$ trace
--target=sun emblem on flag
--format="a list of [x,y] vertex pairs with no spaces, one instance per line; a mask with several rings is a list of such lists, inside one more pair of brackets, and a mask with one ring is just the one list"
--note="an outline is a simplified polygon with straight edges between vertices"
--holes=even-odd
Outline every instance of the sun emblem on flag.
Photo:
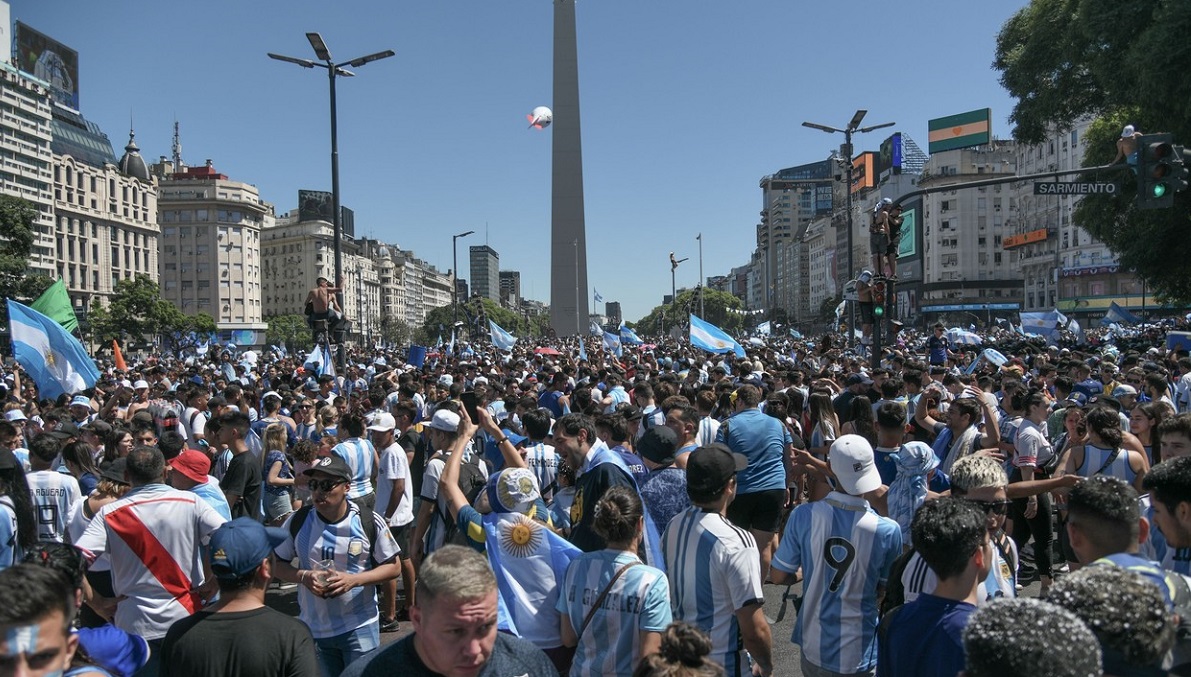
[[500,543],[502,551],[519,558],[524,558],[530,555],[540,546],[543,537],[540,526],[531,519],[520,514],[516,519],[502,523],[500,527]]
[[728,347],[728,343],[720,339],[716,339],[714,342],[715,347],[720,348],[724,348]]
[[56,359],[52,352],[47,350],[43,355],[43,359],[47,367],[51,368],[55,367]]

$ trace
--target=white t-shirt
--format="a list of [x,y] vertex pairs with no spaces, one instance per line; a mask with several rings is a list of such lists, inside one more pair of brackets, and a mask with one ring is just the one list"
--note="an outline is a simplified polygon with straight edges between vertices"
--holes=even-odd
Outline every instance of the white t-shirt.
[[73,476],[49,470],[28,473],[27,478],[36,519],[38,539],[43,542],[66,542],[68,519],[74,504],[82,498],[78,482]]
[[380,452],[380,463],[376,491],[376,503],[375,510],[383,516],[390,502],[394,480],[404,480],[404,493],[395,511],[388,521],[390,526],[397,527],[403,526],[413,521],[412,502],[413,497],[412,482],[406,451],[395,442]]

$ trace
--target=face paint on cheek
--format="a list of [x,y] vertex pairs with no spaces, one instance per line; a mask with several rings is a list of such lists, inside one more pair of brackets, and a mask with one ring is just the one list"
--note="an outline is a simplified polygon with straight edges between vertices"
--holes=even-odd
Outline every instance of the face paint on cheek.
[[35,652],[38,638],[39,625],[29,625],[27,626],[19,626],[11,628],[6,631],[6,655],[13,656]]

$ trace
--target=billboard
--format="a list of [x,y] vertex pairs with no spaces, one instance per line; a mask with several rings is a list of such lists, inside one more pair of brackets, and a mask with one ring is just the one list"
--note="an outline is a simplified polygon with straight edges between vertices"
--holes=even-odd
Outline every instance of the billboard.
[[20,22],[15,23],[16,65],[18,69],[48,83],[50,87],[50,96],[55,102],[77,111],[79,107],[78,77],[79,73],[77,52]]
[[354,210],[341,205],[340,208],[340,221],[341,233],[346,236],[354,239],[355,234],[354,219]]
[[943,151],[989,144],[991,140],[991,108],[985,108],[940,118],[929,120],[928,124],[929,134],[929,143],[928,152],[932,154]]
[[331,192],[299,189],[298,196],[299,222],[322,220],[333,224],[333,196]]
[[879,180],[884,180],[888,175],[901,173],[903,152],[902,136],[900,132],[892,135],[882,142],[878,156],[876,169]]
[[898,258],[911,257],[917,255],[917,248],[918,236],[917,232],[918,224],[918,210],[912,208],[903,210],[903,220],[898,250]]
[[853,159],[853,167],[851,191],[854,193],[877,185],[878,180],[876,168],[877,164],[877,153],[870,151],[866,151]]

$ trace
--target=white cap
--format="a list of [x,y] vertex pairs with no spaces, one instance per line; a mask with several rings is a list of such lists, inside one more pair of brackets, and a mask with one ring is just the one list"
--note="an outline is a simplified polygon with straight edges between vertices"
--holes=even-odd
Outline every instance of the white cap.
[[461,419],[459,415],[447,409],[440,409],[434,413],[431,421],[428,425],[430,428],[448,432],[457,432]]
[[444,374],[438,378],[438,385],[442,386],[449,387],[453,384],[453,377],[449,374]]
[[134,390],[143,389],[148,389],[149,385],[146,380],[140,379],[135,382],[132,386]]
[[874,460],[874,454],[871,444],[863,437],[852,433],[840,437],[833,442],[829,451],[829,461],[831,469],[845,492],[854,496],[859,496],[874,490],[881,486],[882,482]]
[[92,408],[91,399],[85,395],[75,395],[71,400],[69,406],[82,406],[87,407],[90,411]]
[[367,430],[385,432],[394,430],[396,426],[395,418],[390,414],[386,412],[380,412],[373,417],[370,423],[367,427]]
[[23,421],[28,419],[24,412],[18,408],[5,412],[5,420],[10,422],[17,421]]
[[1133,125],[1128,125],[1124,127],[1121,136],[1123,138],[1132,136],[1135,132],[1135,129]]

